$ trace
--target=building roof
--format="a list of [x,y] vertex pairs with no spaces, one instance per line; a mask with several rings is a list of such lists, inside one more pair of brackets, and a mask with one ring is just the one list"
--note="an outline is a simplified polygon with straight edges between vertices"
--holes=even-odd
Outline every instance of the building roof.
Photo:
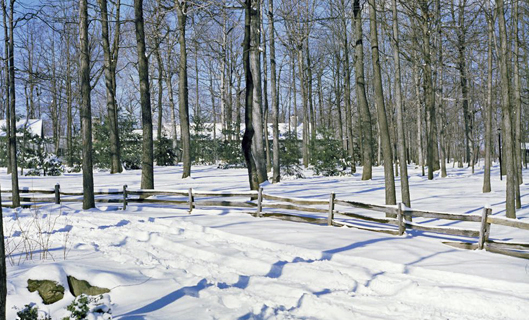
[[[36,135],[40,137],[42,136],[43,128],[43,121],[40,119],[20,119],[20,120],[16,122],[16,125],[17,131],[19,131],[25,127],[26,127],[29,132],[31,132],[32,135]],[[6,120],[0,120],[0,137],[4,137],[7,135],[6,130]],[[21,132],[17,132],[17,136],[22,136]]]

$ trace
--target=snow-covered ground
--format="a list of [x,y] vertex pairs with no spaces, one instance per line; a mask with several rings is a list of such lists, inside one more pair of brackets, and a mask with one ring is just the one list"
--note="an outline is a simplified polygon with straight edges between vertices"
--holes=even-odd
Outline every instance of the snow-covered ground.
[[[115,319],[393,319],[399,317],[410,319],[527,319],[529,312],[529,261],[481,251],[458,250],[441,243],[447,240],[458,241],[458,237],[411,231],[401,237],[360,230],[288,222],[269,218],[255,218],[248,214],[254,209],[198,208],[189,216],[184,206],[176,207],[132,203],[124,212],[119,205],[98,204],[97,209],[82,211],[78,202],[49,205],[37,209],[4,210],[4,223],[8,250],[20,245],[12,254],[8,270],[8,319],[16,319],[16,308],[33,301],[56,320],[66,315],[64,308],[74,299],[68,292],[60,302],[47,306],[41,304],[38,295],[27,290],[27,279],[50,279],[66,284],[66,275],[89,281],[93,285],[110,288],[112,314]],[[420,175],[420,170],[409,166],[413,208],[460,213],[480,213],[484,205],[490,205],[495,215],[504,216],[504,182],[499,180],[497,166],[493,171],[493,193],[481,194],[483,173],[479,167],[473,176],[469,169],[452,168],[450,163],[448,177],[429,181]],[[263,186],[266,193],[302,198],[328,199],[330,192],[335,192],[337,198],[384,204],[383,168],[374,168],[374,180],[360,181],[361,172],[349,177],[314,177],[307,171],[307,179],[291,180]],[[193,189],[209,191],[231,191],[249,189],[245,169],[222,170],[211,166],[193,167],[192,178],[181,180],[181,167],[155,168],[155,185],[157,189]],[[60,177],[21,177],[21,187],[50,188],[59,182],[63,191],[81,190],[81,174],[66,174]],[[119,175],[98,172],[95,177],[96,189],[120,189],[125,183],[131,188],[140,188],[140,171],[129,171]],[[490,234],[493,239],[529,242],[529,232],[493,226]],[[529,183],[521,186],[523,208],[517,212],[520,219],[529,220]],[[0,168],[1,189],[10,189],[9,176]],[[419,223],[466,226],[460,223],[423,219]],[[35,252],[29,261],[23,246],[31,243]],[[49,256],[42,260],[42,243],[48,243]],[[26,242],[24,230],[33,230]],[[524,171],[524,181],[529,181],[529,171]]]

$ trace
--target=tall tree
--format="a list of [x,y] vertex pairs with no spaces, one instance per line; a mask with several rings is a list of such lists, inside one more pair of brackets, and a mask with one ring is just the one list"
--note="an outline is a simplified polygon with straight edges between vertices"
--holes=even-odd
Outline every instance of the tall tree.
[[423,57],[423,82],[426,108],[427,118],[427,155],[428,177],[429,180],[433,180],[434,172],[438,166],[435,162],[437,151],[437,134],[435,102],[435,94],[433,85],[432,68],[431,39],[430,22],[431,13],[429,8],[430,4],[427,0],[419,0],[421,15],[420,19],[422,32],[422,45],[421,49]]
[[512,112],[510,81],[509,74],[510,74],[508,57],[509,57],[509,47],[507,36],[507,31],[505,19],[505,7],[504,0],[496,0],[496,6],[498,19],[500,46],[501,51],[499,55],[501,80],[502,114],[504,149],[503,153],[507,178],[506,185],[506,216],[509,218],[516,218],[515,198],[516,194],[515,190],[516,184],[516,180],[515,156],[513,148]]
[[486,193],[491,192],[491,182],[490,178],[491,166],[492,142],[492,119],[493,115],[492,110],[493,80],[493,41],[494,23],[493,14],[490,8],[490,1],[485,1],[485,14],[487,18],[487,31],[488,41],[487,64],[487,93],[485,115],[485,166],[484,171],[483,192]]
[[3,0],[2,4],[4,16],[4,24],[5,22],[5,17],[8,16],[8,27],[9,31],[8,42],[8,54],[6,62],[8,65],[8,74],[9,108],[9,117],[8,122],[10,123],[8,130],[10,130],[9,139],[9,151],[12,186],[12,207],[20,207],[20,201],[19,191],[18,172],[17,146],[16,135],[16,97],[14,55],[14,10],[15,0],[10,0],[9,9],[9,14],[7,14],[6,6]]
[[99,0],[99,5],[101,10],[102,40],[104,55],[105,81],[108,116],[107,124],[109,129],[111,165],[111,174],[122,172],[120,149],[120,143],[118,121],[118,109],[116,99],[116,70],[117,66],[120,41],[120,0],[115,3],[116,11],[113,20],[115,24],[113,40],[113,46],[110,45],[109,25],[108,0]]
[[263,130],[262,97],[262,90],[260,52],[260,46],[261,46],[259,34],[260,30],[260,16],[261,0],[252,0],[252,8],[256,9],[251,11],[254,13],[251,16],[251,26],[250,30],[251,34],[250,45],[250,61],[251,75],[253,79],[253,84],[252,117],[253,127],[255,131],[255,135],[253,136],[252,151],[257,171],[257,175],[259,183],[263,183],[267,180],[266,159],[265,154]]
[[397,113],[397,125],[398,147],[401,176],[401,193],[402,201],[407,207],[411,207],[410,195],[407,169],[406,144],[404,126],[404,121],[402,95],[401,72],[400,57],[399,34],[397,7],[397,0],[392,0],[393,28],[393,35],[392,39],[395,70],[395,98]]
[[273,182],[277,183],[280,182],[280,173],[279,140],[279,96],[277,90],[278,83],[277,79],[276,62],[275,37],[274,10],[274,0],[268,0],[269,38],[270,55],[271,83],[272,120],[273,122]]
[[134,0],[135,31],[137,47],[138,69],[140,88],[140,99],[142,119],[143,138],[142,147],[142,166],[141,189],[154,189],[153,150],[153,129],[151,108],[150,87],[149,81],[148,60],[146,53],[143,10],[143,0]]
[[[4,36],[4,62],[5,90],[5,106],[6,128],[6,137],[9,144],[11,133],[11,118],[10,95],[9,60],[9,49],[10,45],[9,44],[10,40],[9,35],[9,30],[7,21],[8,17],[7,8],[5,0],[1,0],[2,10],[3,14]],[[11,172],[11,156],[10,147],[8,144],[7,151],[7,173],[10,174]]]
[[519,0],[514,0],[513,21],[514,28],[513,33],[514,50],[513,55],[513,100],[514,108],[513,112],[514,136],[514,144],[515,158],[514,163],[516,171],[517,182],[516,191],[516,207],[521,209],[521,199],[519,185],[523,184],[521,146],[522,141],[521,138],[522,133],[521,126],[522,100],[521,95],[522,88],[520,76],[520,48],[519,25],[520,16],[519,9]]
[[258,190],[260,183],[265,181],[267,177],[263,143],[263,137],[261,109],[261,96],[259,52],[259,43],[260,39],[259,35],[260,25],[259,18],[260,0],[245,0],[245,28],[243,46],[243,62],[244,66],[246,83],[245,96],[245,130],[242,142],[242,147],[248,169],[250,186],[251,190]]
[[363,39],[362,14],[362,8],[360,4],[360,0],[354,0],[353,7],[353,15],[355,30],[355,69],[356,87],[358,103],[358,107],[360,111],[361,121],[362,144],[363,158],[362,160],[363,166],[362,180],[368,180],[372,179],[372,163],[373,159],[372,142],[372,132],[371,117],[367,100],[365,83],[364,66]]
[[71,43],[74,36],[72,30],[71,32],[72,27],[69,23],[65,23],[65,30],[66,46],[65,50],[66,58],[66,87],[67,109],[67,162],[68,166],[73,167],[74,165],[74,159],[73,136],[73,105],[74,101],[72,84],[73,80],[72,74],[73,59],[71,51]]
[[191,173],[190,137],[189,105],[188,90],[187,57],[186,36],[186,26],[189,2],[185,0],[181,1],[175,1],[175,5],[178,19],[180,55],[179,66],[179,107],[180,119],[181,135],[183,154],[182,160],[183,166],[182,178],[190,177]]
[[[340,6],[343,12],[341,16],[341,21],[343,32],[344,70],[344,76],[345,88],[344,97],[346,117],[346,127],[345,125],[347,136],[347,146],[348,154],[353,160],[352,162],[354,163],[354,149],[353,128],[352,124],[353,120],[353,116],[351,98],[351,75],[349,47],[349,39],[347,29],[346,9],[346,5],[345,0],[340,0]],[[357,171],[354,165],[352,167],[352,171]]]
[[392,150],[383,92],[382,80],[378,42],[377,17],[375,0],[369,0],[370,10],[370,36],[372,55],[372,61],[374,77],[374,81],[375,97],[379,128],[379,132],[384,162],[385,188],[386,204],[391,205],[396,204],[395,182],[394,180],[393,159]]
[[[466,0],[460,0],[458,5],[457,32],[457,47],[458,55],[457,68],[459,72],[463,114],[464,120],[465,144],[465,160],[468,164],[470,166],[474,167],[474,157],[473,153],[474,149],[474,142],[472,138],[473,122],[473,114],[471,110],[469,110],[470,106],[470,100],[467,70],[466,48],[467,44],[467,31],[466,18],[467,14],[466,10],[467,2]],[[455,17],[454,0],[452,0],[451,5],[451,12],[455,24]]]
[[80,53],[81,57],[80,62],[81,98],[81,119],[83,146],[83,209],[95,208],[94,191],[93,171],[92,156],[92,123],[91,102],[90,95],[91,91],[90,76],[90,53],[88,33],[88,7],[87,0],[80,0],[79,5],[79,25]]

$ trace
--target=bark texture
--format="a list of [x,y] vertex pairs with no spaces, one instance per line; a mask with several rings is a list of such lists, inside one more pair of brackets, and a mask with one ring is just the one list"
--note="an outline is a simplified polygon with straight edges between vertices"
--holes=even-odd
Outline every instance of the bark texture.
[[370,10],[370,32],[374,78],[375,100],[377,108],[377,113],[379,128],[379,132],[384,162],[385,188],[385,203],[388,205],[395,205],[396,203],[395,183],[394,178],[393,159],[391,142],[388,125],[383,92],[381,71],[380,62],[380,58],[378,46],[378,37],[376,7],[375,0],[369,0]]
[[353,14],[355,29],[355,72],[356,88],[358,103],[358,107],[360,111],[361,121],[362,143],[362,161],[363,165],[362,180],[368,180],[372,179],[372,163],[373,159],[372,142],[372,134],[371,117],[367,100],[366,94],[364,70],[364,62],[363,43],[362,36],[363,32],[361,16],[361,6],[359,0],[355,0],[353,4]]
[[79,7],[80,24],[79,28],[80,32],[80,56],[81,54],[80,65],[81,93],[81,122],[83,153],[83,159],[82,163],[83,173],[83,210],[95,208],[94,193],[93,171],[92,156],[92,125],[91,102],[90,95],[91,91],[90,78],[90,58],[88,32],[88,7],[87,0],[80,0]]
[[143,9],[143,0],[134,0],[135,28],[135,32],[137,45],[138,65],[138,70],[140,86],[140,101],[142,117],[143,140],[142,145],[142,166],[141,189],[154,189],[153,154],[153,130],[151,104],[148,65],[148,60],[146,54]]
[[504,147],[503,157],[505,162],[506,176],[506,217],[516,219],[515,197],[516,169],[514,164],[515,158],[513,147],[512,115],[511,112],[512,107],[511,102],[511,92],[510,88],[508,52],[509,46],[507,39],[507,34],[505,18],[504,4],[504,0],[496,0],[496,6],[497,10],[501,53],[499,56],[500,64],[502,99],[502,116]]
[[181,131],[181,136],[183,153],[182,158],[183,167],[182,178],[186,178],[191,175],[190,134],[189,106],[188,89],[187,58],[186,35],[187,12],[188,6],[187,0],[180,2],[176,2],[176,10],[178,19],[179,31],[180,60],[179,65],[179,112]]

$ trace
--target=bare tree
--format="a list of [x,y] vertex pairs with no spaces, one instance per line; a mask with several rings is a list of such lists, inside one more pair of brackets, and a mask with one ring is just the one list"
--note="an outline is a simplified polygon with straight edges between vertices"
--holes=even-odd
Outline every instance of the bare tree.
[[90,95],[91,91],[90,78],[90,57],[88,33],[88,7],[87,0],[80,0],[79,5],[79,32],[81,61],[80,66],[81,92],[81,120],[83,144],[83,209],[95,208],[93,175],[92,154],[92,123],[91,102]]
[[432,59],[431,48],[430,25],[429,23],[431,14],[429,7],[430,5],[428,0],[421,0],[419,3],[421,11],[421,15],[420,19],[422,32],[422,53],[424,62],[423,75],[423,81],[427,118],[427,155],[428,177],[429,181],[433,179],[433,172],[439,167],[435,163],[437,153],[437,135],[436,122],[435,99],[432,75]]
[[261,101],[261,96],[259,52],[259,43],[260,39],[259,35],[260,25],[259,18],[260,0],[245,0],[245,29],[243,47],[243,61],[245,72],[246,85],[245,94],[245,130],[242,142],[242,147],[248,169],[250,186],[251,190],[257,190],[260,184],[267,179],[266,167],[264,154],[262,130]]
[[144,26],[143,7],[143,0],[134,0],[135,31],[137,47],[138,69],[140,88],[140,100],[142,117],[143,137],[142,166],[141,189],[154,189],[153,150],[153,131],[151,107],[150,90],[148,66],[148,61],[146,52]]
[[99,5],[101,10],[102,40],[104,54],[105,74],[105,80],[107,104],[108,116],[107,124],[109,128],[110,136],[111,174],[122,172],[121,158],[120,153],[120,143],[118,121],[118,110],[116,100],[116,70],[117,66],[120,41],[120,0],[115,3],[116,10],[114,20],[115,26],[112,46],[110,45],[108,4],[108,0],[99,0]]
[[399,39],[397,5],[397,0],[392,0],[393,28],[393,50],[395,69],[395,98],[397,113],[397,129],[399,158],[401,174],[401,193],[402,201],[407,207],[411,207],[410,193],[409,188],[407,165],[405,132],[404,129],[404,117],[403,112],[401,75]]
[[370,10],[370,35],[372,54],[372,59],[374,78],[375,99],[377,107],[377,112],[379,128],[379,134],[381,139],[382,151],[384,159],[384,167],[386,204],[391,205],[396,204],[395,183],[394,179],[393,160],[392,150],[390,138],[384,98],[383,92],[381,70],[378,43],[377,17],[375,0],[369,0]]
[[274,12],[274,4],[273,0],[268,0],[269,9],[268,7],[269,33],[270,58],[271,80],[271,89],[273,132],[273,182],[277,183],[280,182],[280,173],[279,140],[279,96],[277,90],[278,83],[277,79],[276,62],[275,37]]
[[[9,15],[7,12],[5,1],[2,1],[5,28],[9,28],[8,43],[5,44],[8,46],[6,64],[8,64],[8,86],[9,116],[8,120],[9,124],[8,130],[10,133],[8,137],[9,141],[9,151],[12,187],[12,207],[20,207],[19,185],[18,180],[18,163],[17,154],[16,131],[16,99],[14,55],[14,10],[15,0],[10,0],[9,9]],[[8,25],[5,24],[7,15],[8,19]]]
[[175,1],[175,5],[178,19],[179,33],[180,59],[179,66],[179,108],[180,118],[181,134],[183,154],[182,160],[183,166],[182,178],[190,177],[191,173],[190,137],[189,107],[188,88],[187,63],[186,30],[187,16],[189,3],[185,1]]
[[514,163],[515,154],[513,148],[513,138],[511,106],[511,91],[510,87],[508,54],[509,46],[507,39],[507,31],[506,29],[504,0],[496,0],[496,7],[498,19],[500,44],[500,53],[499,57],[500,63],[502,107],[502,116],[504,147],[504,158],[507,178],[506,191],[506,216],[509,218],[516,218],[515,198],[516,194],[515,189],[516,185],[516,169]]
[[362,180],[368,180],[372,179],[372,163],[373,159],[372,142],[372,134],[371,117],[368,105],[366,94],[364,70],[363,36],[362,19],[362,8],[359,0],[354,0],[353,7],[353,14],[355,30],[355,66],[356,88],[358,103],[358,107],[360,111],[361,121],[362,144],[363,156],[362,162],[363,166]]
[[519,26],[520,15],[519,10],[519,0],[514,0],[513,21],[514,28],[513,33],[514,50],[513,55],[513,100],[514,108],[513,112],[514,136],[514,146],[515,158],[514,163],[516,171],[517,182],[516,191],[516,208],[521,208],[521,199],[519,185],[523,184],[521,147],[521,124],[522,102],[521,93],[520,64],[520,49]]
[[490,178],[492,146],[492,119],[493,115],[492,110],[493,80],[493,37],[494,23],[493,14],[490,8],[490,1],[485,1],[485,7],[487,19],[488,50],[487,57],[487,91],[485,129],[485,164],[484,173],[483,192],[486,193],[491,192],[491,183]]

